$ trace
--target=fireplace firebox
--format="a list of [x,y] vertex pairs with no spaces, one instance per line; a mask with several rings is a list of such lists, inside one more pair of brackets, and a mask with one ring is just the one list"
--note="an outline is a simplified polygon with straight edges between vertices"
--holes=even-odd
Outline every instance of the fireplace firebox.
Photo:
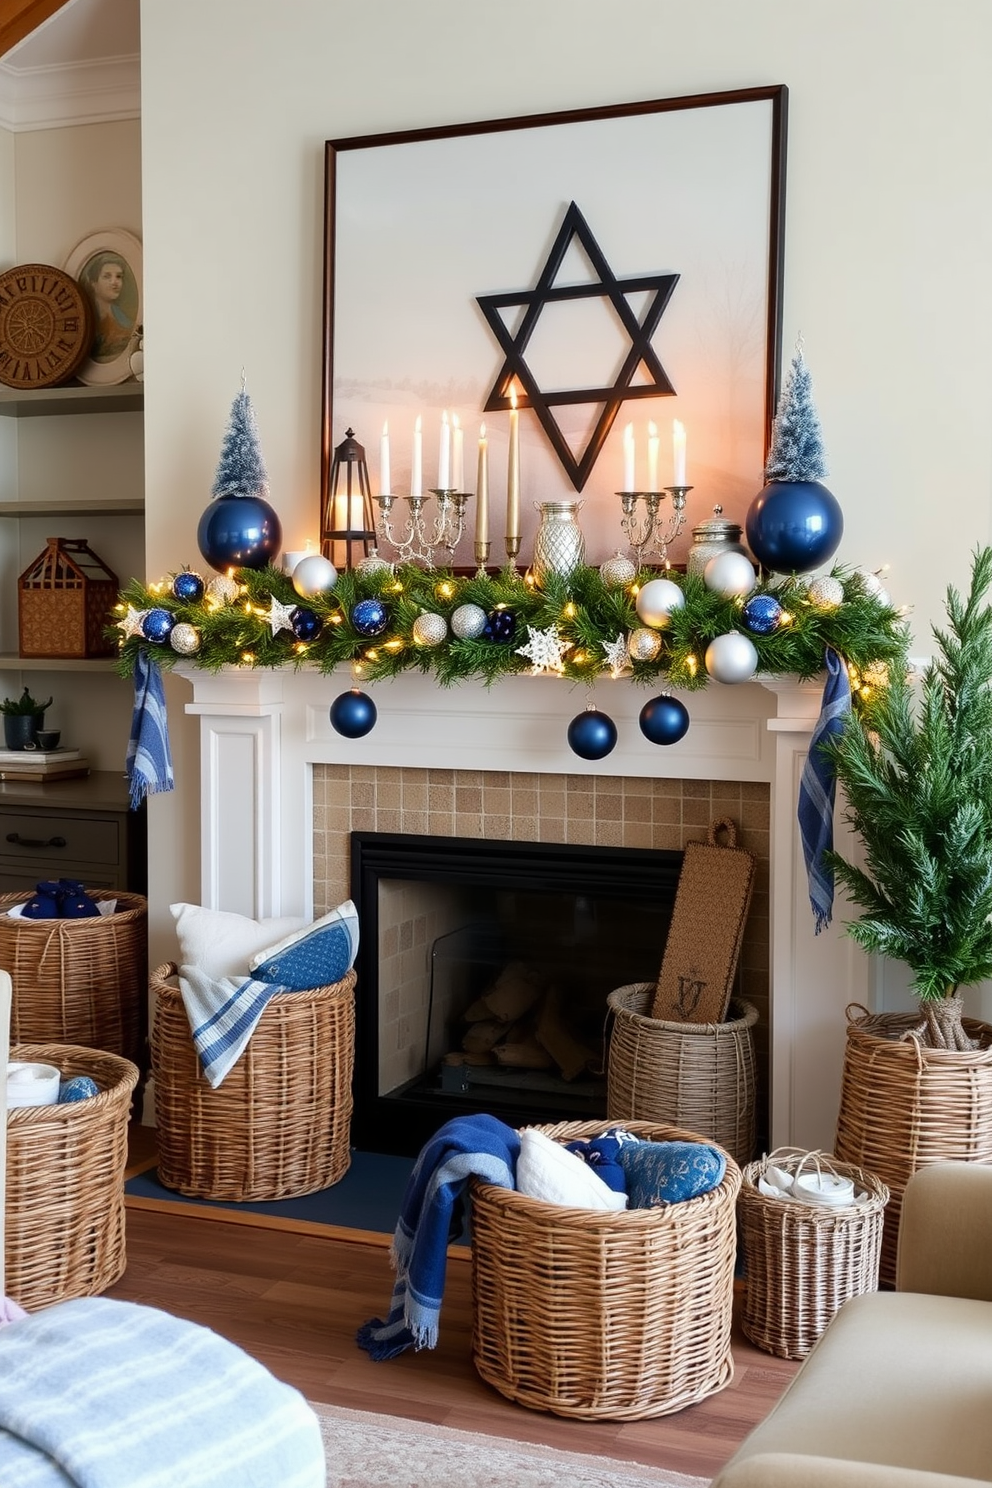
[[682,860],[682,852],[356,831],[351,834],[351,892],[359,913],[354,1140],[363,1149],[412,1155],[451,1116],[487,1111],[512,1124],[605,1116],[606,997],[617,986],[652,980],[658,975]]

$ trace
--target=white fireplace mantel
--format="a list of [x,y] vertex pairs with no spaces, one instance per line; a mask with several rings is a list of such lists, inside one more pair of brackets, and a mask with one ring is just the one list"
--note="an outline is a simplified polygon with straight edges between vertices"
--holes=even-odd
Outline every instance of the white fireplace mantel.
[[[311,671],[227,669],[214,675],[185,665],[181,670],[194,686],[187,712],[200,716],[201,739],[201,903],[257,917],[313,911],[312,824],[312,767],[320,763],[765,782],[770,786],[771,824],[770,864],[770,1035],[772,1143],[829,1148],[833,1145],[844,1044],[844,1008],[852,1001],[870,1004],[870,963],[835,926],[815,936],[796,817],[799,780],[821,699],[822,683],[775,677],[732,686],[715,683],[685,698],[692,722],[684,739],[669,748],[651,745],[640,732],[637,714],[651,693],[624,680],[600,683],[591,691],[553,677],[514,676],[487,688],[475,682],[444,689],[422,674],[406,674],[368,689],[379,711],[375,728],[362,740],[346,740],[331,728],[327,709],[335,696],[353,684],[347,668],[330,677]],[[602,762],[580,761],[566,745],[567,725],[589,700],[613,717],[619,731],[618,745]]]

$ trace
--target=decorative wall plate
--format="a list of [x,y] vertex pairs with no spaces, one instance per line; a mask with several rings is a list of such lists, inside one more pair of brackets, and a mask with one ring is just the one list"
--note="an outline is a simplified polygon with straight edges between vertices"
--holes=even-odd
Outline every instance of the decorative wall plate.
[[73,277],[58,268],[43,264],[24,264],[0,273],[0,382],[14,389],[38,389],[64,383],[75,374],[90,350],[93,328],[90,304]]
[[78,243],[67,258],[64,267],[86,294],[93,317],[92,340],[88,355],[78,369],[77,376],[87,385],[113,385],[131,378],[130,355],[136,349],[142,321],[142,244],[136,236],[124,229],[109,229],[92,233]]

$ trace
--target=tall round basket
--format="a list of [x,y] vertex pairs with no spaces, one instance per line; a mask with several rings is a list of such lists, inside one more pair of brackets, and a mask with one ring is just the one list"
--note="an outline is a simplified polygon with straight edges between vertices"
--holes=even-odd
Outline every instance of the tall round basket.
[[848,1007],[848,1023],[835,1151],[840,1160],[858,1165],[879,1176],[892,1192],[886,1209],[879,1274],[882,1284],[895,1285],[898,1232],[903,1190],[912,1174],[923,1166],[947,1159],[992,1164],[992,1026],[966,1018],[963,1026],[978,1046],[969,1052],[924,1048],[909,1032],[920,1023],[918,1014],[869,1014],[865,1008]]
[[12,1060],[43,1063],[57,1067],[64,1078],[89,1075],[99,1087],[100,1094],[66,1104],[16,1107],[7,1111],[6,1240],[6,1291],[28,1311],[103,1292],[122,1276],[126,1264],[123,1190],[131,1096],[139,1075],[136,1065],[116,1055],[66,1044],[17,1045],[10,1050]]
[[191,1196],[233,1201],[275,1200],[319,1191],[341,1180],[349,1166],[355,1014],[353,970],[337,983],[302,992],[279,992],[269,1000],[243,1054],[215,1090],[203,1076],[173,964],[164,964],[149,979],[155,1002],[151,1045],[155,1092],[159,1177],[164,1186]]
[[9,909],[33,897],[25,892],[0,896],[0,964],[12,974],[11,1042],[64,1042],[115,1053],[145,1069],[148,980],[147,975],[147,900],[139,894],[93,889],[89,894],[96,902],[116,901],[115,912],[78,919],[36,920],[10,916]]
[[[584,1420],[652,1417],[675,1412],[724,1388],[732,1380],[731,1321],[736,1243],[735,1204],[742,1177],[730,1158],[719,1187],[680,1203],[617,1212],[566,1207],[539,1201],[519,1192],[472,1181],[473,1360],[480,1377],[508,1398],[530,1408]],[[601,1135],[605,1121],[541,1126],[544,1134],[562,1143]],[[645,1123],[627,1123],[632,1133],[651,1140],[702,1140],[691,1132]]]
[[655,989],[654,983],[636,983],[611,991],[606,1002],[613,1018],[608,1051],[607,1111],[610,1119],[668,1122],[695,1130],[727,1151],[740,1166],[752,1160],[755,1142],[755,1061],[752,1029],[758,1018],[757,1010],[745,1001],[731,1001],[728,1020],[721,1023],[684,1023],[656,1019],[647,1015]]

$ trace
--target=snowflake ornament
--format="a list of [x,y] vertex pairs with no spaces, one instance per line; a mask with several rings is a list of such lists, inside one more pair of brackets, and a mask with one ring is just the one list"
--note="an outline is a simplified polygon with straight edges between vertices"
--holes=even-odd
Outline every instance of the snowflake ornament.
[[296,605],[287,605],[277,600],[274,596],[270,596],[270,608],[265,617],[270,626],[273,637],[283,629],[293,631],[292,615]]
[[554,625],[542,631],[528,626],[528,640],[524,646],[516,648],[516,652],[529,658],[532,663],[532,675],[547,673],[561,674],[564,669],[564,654],[572,648],[572,643],[562,639]]
[[612,678],[616,679],[630,668],[630,653],[627,638],[621,634],[611,641],[605,641],[600,643],[605,654]]

